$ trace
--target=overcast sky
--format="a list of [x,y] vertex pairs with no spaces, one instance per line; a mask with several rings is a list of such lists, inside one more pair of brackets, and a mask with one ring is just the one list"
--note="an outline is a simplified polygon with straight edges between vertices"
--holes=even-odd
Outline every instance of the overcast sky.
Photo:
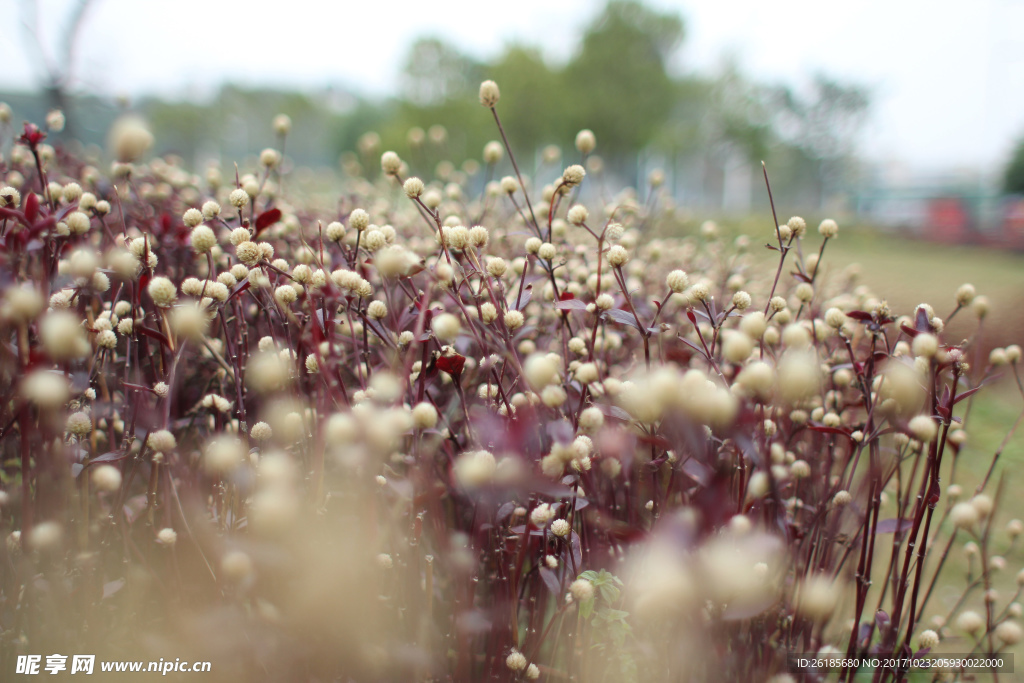
[[[1003,163],[1015,139],[1024,133],[1024,41],[1019,38],[1024,21],[1024,0],[859,0],[843,3],[814,0],[649,0],[654,7],[677,10],[686,20],[688,36],[679,56],[679,69],[708,70],[732,54],[747,73],[761,80],[798,84],[817,71],[869,85],[875,93],[873,116],[865,135],[864,150],[874,160],[900,162],[919,170],[994,169]],[[438,35],[480,58],[495,56],[510,40],[538,44],[552,60],[565,60],[577,46],[580,30],[604,3],[590,0],[516,0],[508,4],[465,0],[405,1],[308,0],[225,2],[218,0],[95,0],[81,33],[76,85],[109,94],[152,92],[173,95],[202,94],[225,80],[316,88],[336,83],[373,96],[393,93],[406,48],[418,35]],[[21,22],[21,0],[0,0],[0,89],[29,88],[39,83],[42,76]],[[42,42],[52,54],[72,0],[38,0]]]

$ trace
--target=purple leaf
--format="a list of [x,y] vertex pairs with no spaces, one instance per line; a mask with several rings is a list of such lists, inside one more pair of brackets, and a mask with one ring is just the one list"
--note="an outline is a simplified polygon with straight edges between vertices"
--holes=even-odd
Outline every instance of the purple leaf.
[[887,534],[909,530],[912,527],[913,519],[906,519],[890,518],[878,522],[876,526],[876,534]]
[[606,318],[610,318],[615,322],[628,325],[640,330],[635,318],[632,314],[620,309],[609,309],[604,314]]
[[545,567],[541,567],[539,571],[541,577],[545,585],[553,596],[559,597],[561,592],[561,586],[558,578],[554,571]]

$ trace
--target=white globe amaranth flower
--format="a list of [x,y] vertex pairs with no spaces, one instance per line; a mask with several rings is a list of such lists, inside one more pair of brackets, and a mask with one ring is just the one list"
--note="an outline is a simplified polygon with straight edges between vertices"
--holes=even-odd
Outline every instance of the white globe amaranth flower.
[[517,330],[525,324],[525,316],[521,311],[515,310],[510,310],[505,313],[503,320],[506,327],[511,331]]
[[581,165],[575,164],[577,165],[571,165],[563,171],[562,182],[566,187],[573,187],[580,184],[586,176],[586,172]]
[[826,238],[833,238],[837,236],[839,231],[837,223],[831,219],[825,219],[820,223],[818,230],[819,233]]
[[550,529],[552,534],[558,537],[563,537],[568,536],[571,530],[571,527],[567,520],[561,519],[556,519],[551,524]]
[[403,183],[403,189],[406,195],[411,199],[419,198],[423,194],[425,187],[423,182],[420,178],[414,177],[410,177]]
[[220,204],[213,200],[209,200],[202,205],[201,211],[204,219],[209,220],[219,216],[221,212],[221,208]]
[[177,533],[171,528],[162,528],[157,535],[157,539],[162,545],[173,546],[177,540]]
[[281,154],[277,150],[270,148],[265,148],[260,154],[260,164],[269,169],[277,167],[281,160]]
[[614,267],[620,267],[629,261],[630,256],[628,251],[622,245],[613,245],[608,251],[607,255],[608,263]]
[[202,254],[209,253],[217,244],[216,236],[212,229],[205,225],[199,224],[192,229],[190,240],[192,248],[198,253]]
[[175,301],[177,297],[177,288],[168,277],[158,276],[151,279],[147,289],[147,291],[155,304],[161,307],[170,307]]
[[512,650],[506,658],[506,664],[507,668],[513,671],[523,671],[527,666],[527,660],[525,656],[517,650]]
[[161,429],[149,433],[145,444],[154,451],[159,452],[164,452],[173,451],[177,446],[176,438],[169,430]]
[[570,584],[569,589],[570,594],[576,602],[585,602],[593,599],[595,595],[595,589],[593,583],[586,579],[577,579]]
[[370,218],[368,213],[364,209],[358,208],[353,210],[349,216],[349,227],[358,231],[362,231],[368,228],[370,224]]
[[908,425],[908,429],[915,439],[925,443],[933,440],[936,436],[938,431],[938,427],[933,419],[930,415],[918,415],[911,419]]
[[458,317],[449,313],[444,313],[435,317],[431,323],[431,328],[436,336],[444,342],[449,343],[455,341],[461,331],[461,323]]
[[567,217],[568,221],[574,225],[583,225],[587,220],[589,213],[585,206],[577,204],[568,211]]
[[251,200],[250,195],[242,188],[237,188],[231,192],[229,196],[229,202],[238,209],[245,207]]
[[116,491],[120,488],[122,481],[122,476],[120,471],[117,467],[107,464],[103,464],[94,469],[90,478],[97,491],[112,492]]
[[575,145],[578,151],[585,155],[591,154],[596,147],[596,137],[592,131],[588,129],[582,129],[577,134],[575,140]]
[[482,157],[486,164],[496,164],[503,158],[504,148],[500,142],[491,140],[484,146]]
[[666,284],[669,290],[675,293],[681,293],[685,291],[689,285],[689,279],[687,273],[679,268],[670,272],[666,278]]
[[500,99],[500,91],[498,85],[492,80],[485,80],[480,84],[479,93],[480,104],[487,108],[494,108]]
[[182,220],[186,227],[193,228],[203,222],[203,216],[202,212],[194,208],[189,208],[183,215]]
[[381,157],[381,167],[383,172],[387,175],[392,176],[396,176],[400,173],[402,166],[402,161],[398,154],[393,151],[385,151]]

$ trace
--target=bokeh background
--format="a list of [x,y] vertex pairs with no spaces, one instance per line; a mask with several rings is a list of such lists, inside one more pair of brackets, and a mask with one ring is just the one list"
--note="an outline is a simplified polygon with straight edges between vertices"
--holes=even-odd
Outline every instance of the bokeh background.
[[[443,159],[467,162],[437,169],[438,174],[465,173],[483,185],[480,152],[497,131],[476,100],[478,83],[488,77],[500,83],[503,124],[527,174],[539,178],[579,159],[572,140],[582,127],[594,130],[608,187],[636,186],[644,197],[650,172],[664,172],[664,189],[695,228],[710,217],[727,232],[769,235],[773,227],[760,164],[768,169],[780,218],[804,214],[812,224],[828,215],[839,219],[843,234],[827,257],[836,269],[859,263],[864,281],[901,311],[925,300],[947,315],[957,286],[969,281],[993,301],[981,351],[1024,340],[1024,43],[1019,40],[1024,4],[1019,0],[905,0],[862,0],[856,3],[660,0],[469,2],[248,2],[101,0],[0,0],[0,101],[10,104],[16,120],[41,121],[51,108],[64,109],[68,125],[56,143],[104,148],[111,123],[128,110],[145,116],[155,136],[157,153],[174,153],[192,168],[246,161],[276,141],[269,121],[280,112],[295,121],[285,152],[299,179],[329,187],[348,174],[377,172],[380,151],[391,148],[420,168],[433,168]],[[981,475],[1022,406],[1012,382],[1004,390],[979,394],[965,466]],[[1024,461],[1020,437],[1014,437],[1003,454],[1009,474]],[[971,333],[965,319],[948,330],[952,342]]]

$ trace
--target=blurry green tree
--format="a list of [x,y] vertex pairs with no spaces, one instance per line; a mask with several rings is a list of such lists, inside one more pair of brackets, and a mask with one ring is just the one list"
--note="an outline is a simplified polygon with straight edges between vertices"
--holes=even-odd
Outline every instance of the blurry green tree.
[[1004,171],[1003,178],[1003,191],[1009,194],[1024,194],[1024,136],[1016,144],[1012,153],[1011,158]]

